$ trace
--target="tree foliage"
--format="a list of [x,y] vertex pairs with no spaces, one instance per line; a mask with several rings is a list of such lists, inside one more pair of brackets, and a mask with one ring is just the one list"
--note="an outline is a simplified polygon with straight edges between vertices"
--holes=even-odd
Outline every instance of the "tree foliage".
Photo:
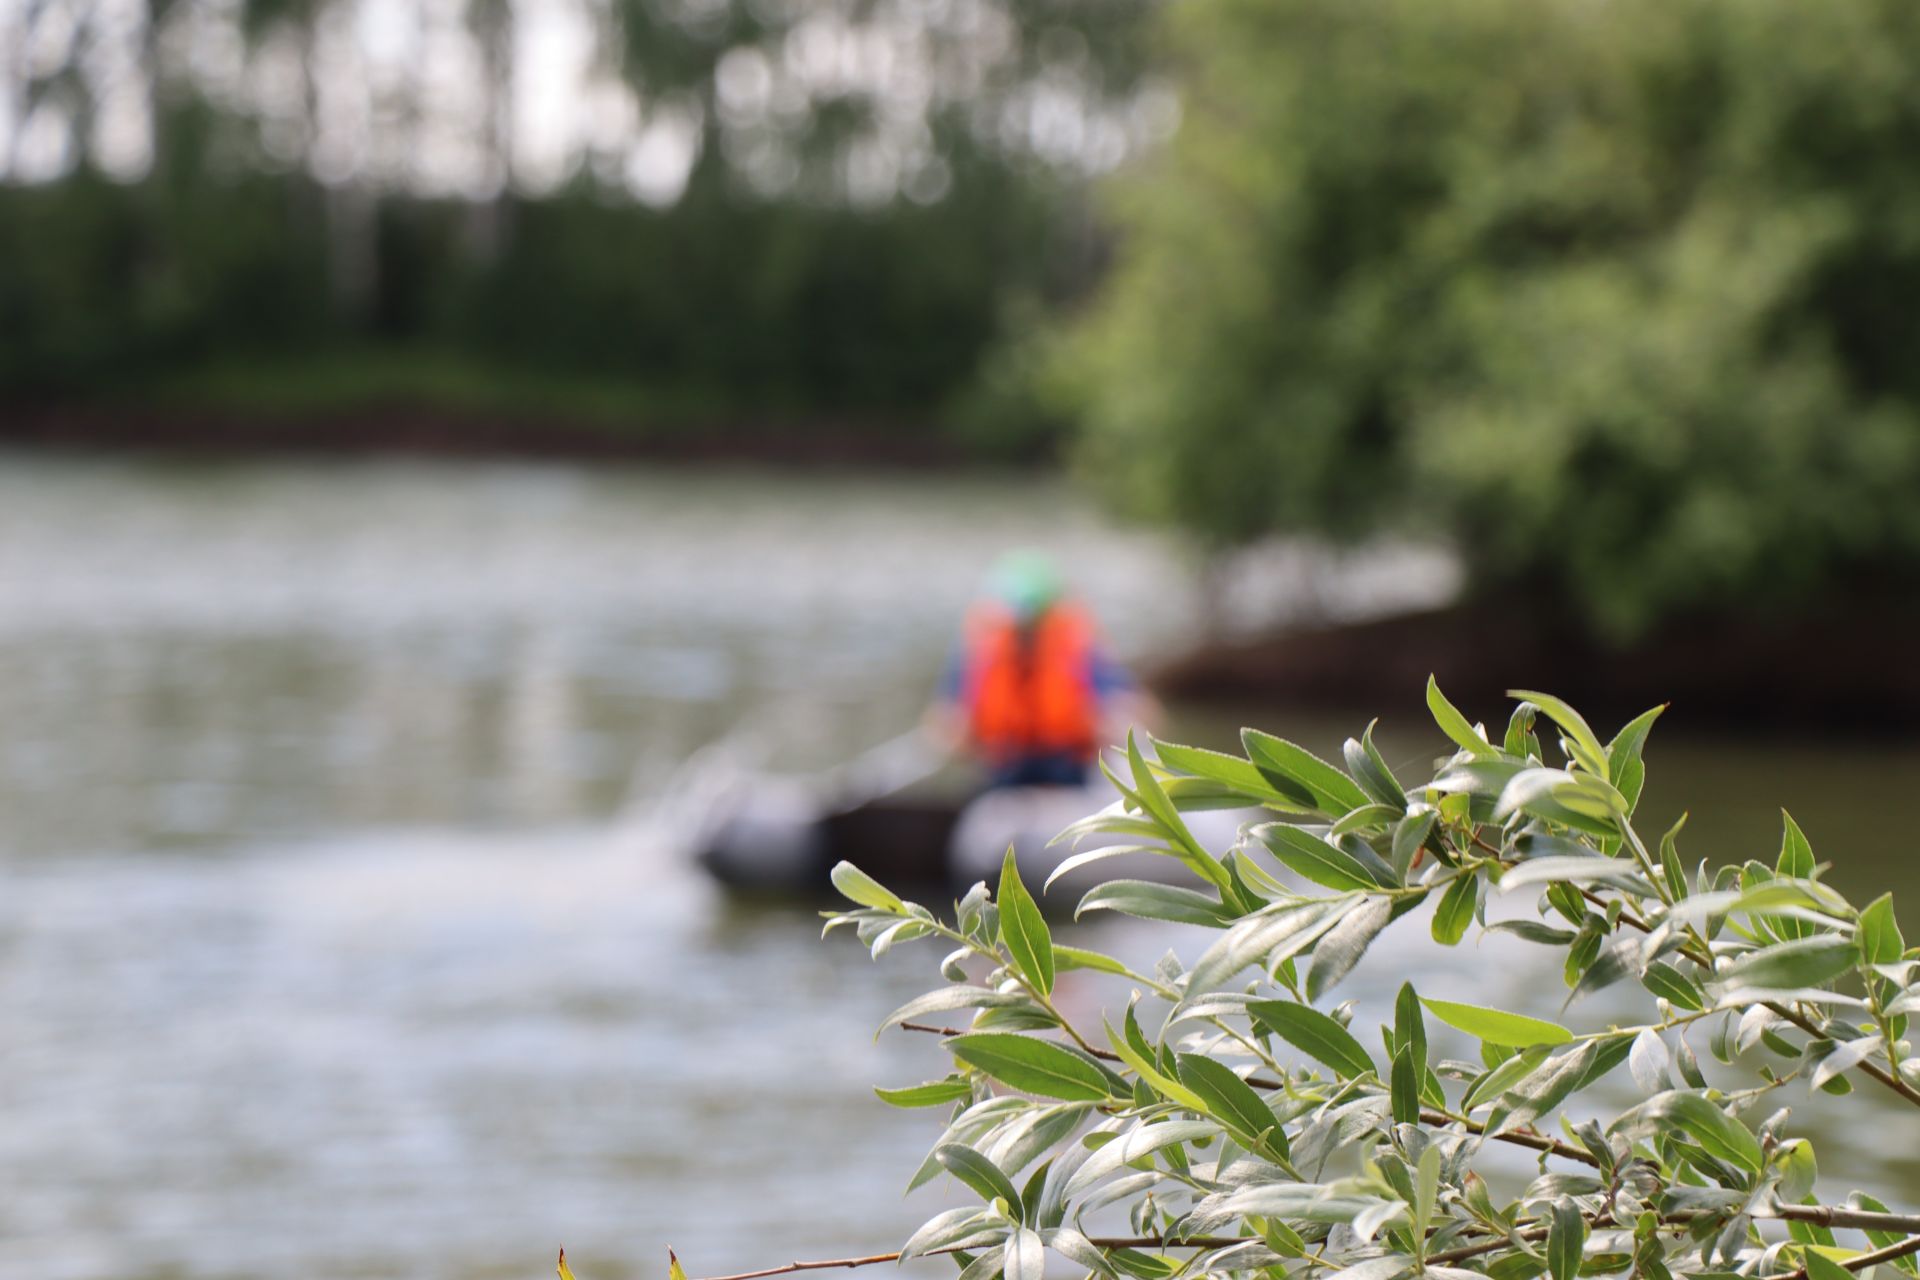
[[[1856,1081],[1920,1105],[1920,1065],[1904,1037],[1920,996],[1920,951],[1907,947],[1888,897],[1858,908],[1826,883],[1806,835],[1788,818],[1776,862],[1688,868],[1674,831],[1649,842],[1632,822],[1645,779],[1643,749],[1658,707],[1603,741],[1574,708],[1527,690],[1500,735],[1469,721],[1430,683],[1427,704],[1455,749],[1424,780],[1402,782],[1363,732],[1335,765],[1278,738],[1248,730],[1239,756],[1158,743],[1112,775],[1120,798],[1064,835],[1119,840],[1069,858],[1061,872],[1121,849],[1150,849],[1181,865],[1183,884],[1110,881],[1085,894],[1077,912],[1114,911],[1204,930],[1199,952],[1138,973],[1110,956],[1055,941],[1010,853],[995,890],[975,884],[946,920],[841,863],[834,882],[855,906],[828,916],[879,955],[919,939],[942,944],[944,984],[891,1013],[884,1025],[939,1032],[953,1068],[928,1082],[877,1091],[890,1105],[944,1109],[945,1124],[911,1186],[950,1176],[974,1196],[915,1231],[898,1256],[951,1255],[965,1280],[1037,1280],[1059,1258],[1071,1273],[1158,1280],[1201,1275],[1502,1280],[1740,1275],[1835,1280],[1885,1261],[1913,1274],[1920,1218],[1856,1192],[1841,1204],[1815,1200],[1815,1147],[1794,1125],[1789,1104],[1810,1090],[1846,1094]],[[1476,923],[1540,946],[1543,972],[1563,973],[1570,999],[1559,1020],[1432,998],[1407,982],[1384,1026],[1364,1030],[1332,993],[1382,934],[1424,903],[1437,941],[1457,945]],[[1064,1013],[1057,984],[1069,970],[1133,993],[1094,1022]],[[1231,849],[1206,848],[1182,815],[1223,805],[1253,811]],[[1582,1021],[1585,998],[1607,987],[1636,995],[1641,1013],[1630,1023]],[[1608,1115],[1589,1090],[1624,1066],[1643,1100]],[[1479,1061],[1444,1060],[1433,1049],[1440,1024],[1479,1042]],[[1538,1175],[1512,1193],[1513,1153],[1538,1160]],[[1536,910],[1485,924],[1491,896]],[[1840,1244],[1834,1229],[1864,1231],[1865,1247]],[[966,1027],[928,1026],[968,1009]]]
[[[617,416],[712,430],[827,420],[892,430],[955,424],[1010,450],[1033,449],[1036,423],[982,422],[1001,401],[972,409],[1014,315],[1084,287],[1097,262],[1083,204],[1085,174],[1118,162],[1135,144],[1147,0],[920,6],[616,0],[560,6],[591,35],[592,57],[574,85],[551,57],[522,62],[555,14],[498,0],[448,6],[392,0],[380,24],[359,23],[351,0],[249,0],[213,6],[149,0],[117,18],[73,0],[46,0],[0,22],[34,56],[1,60],[0,176],[0,396],[10,401],[163,394],[191,409],[267,381],[228,410],[349,410],[376,352],[423,356],[410,382],[374,397],[547,418],[610,387]],[[453,71],[399,75],[379,50],[396,39],[432,48]],[[541,130],[515,127],[513,101],[538,99],[559,118]],[[89,122],[112,113],[121,153],[103,147]],[[308,405],[300,396],[331,363],[347,368]],[[527,382],[550,393],[506,398]]]
[[1577,3],[1573,0],[1196,0],[1167,11],[1184,121],[1174,143],[1115,190],[1122,256],[1100,303],[1070,337],[1054,371],[1067,404],[1087,420],[1086,467],[1121,506],[1230,545],[1277,531],[1351,537],[1388,528],[1452,540],[1481,586],[1542,586],[1621,636],[1695,604],[1747,604],[1839,579],[1911,580],[1920,564],[1920,519],[1908,497],[1920,475],[1920,314],[1906,303],[1920,283],[1920,96],[1920,12],[1898,0]]

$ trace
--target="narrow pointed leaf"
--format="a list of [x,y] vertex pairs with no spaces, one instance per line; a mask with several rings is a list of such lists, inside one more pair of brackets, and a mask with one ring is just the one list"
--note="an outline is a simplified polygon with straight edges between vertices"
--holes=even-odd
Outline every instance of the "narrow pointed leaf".
[[1110,1078],[1097,1064],[1061,1045],[1031,1036],[1000,1032],[976,1032],[946,1039],[943,1044],[958,1059],[1016,1090],[1069,1101],[1102,1101],[1112,1096]]
[[1016,968],[1043,996],[1052,992],[1055,976],[1055,962],[1050,932],[1041,912],[1019,876],[1014,850],[1010,844],[1005,854],[995,900],[999,908],[1000,937]]
[[1532,1017],[1479,1006],[1422,998],[1426,1008],[1442,1021],[1481,1040],[1516,1048],[1569,1043],[1573,1038],[1572,1032],[1558,1024]]
[[1467,719],[1442,693],[1434,676],[1430,674],[1426,692],[1427,705],[1437,725],[1450,739],[1476,757],[1498,756],[1498,751],[1471,724]]
[[1243,729],[1242,739],[1249,761],[1282,792],[1331,816],[1338,817],[1368,802],[1368,796],[1345,774],[1324,760],[1288,741],[1251,729]]
[[952,1175],[987,1200],[1002,1199],[1007,1202],[1008,1211],[1017,1217],[1023,1212],[1020,1196],[1010,1179],[998,1166],[974,1149],[963,1144],[949,1143],[934,1149],[933,1158]]
[[1309,881],[1336,890],[1374,890],[1384,887],[1355,856],[1301,828],[1282,823],[1268,823],[1254,828],[1252,834],[1284,865]]
[[1254,1001],[1247,1006],[1252,1017],[1283,1040],[1346,1077],[1360,1076],[1375,1070],[1375,1064],[1358,1040],[1333,1018],[1310,1007],[1287,1001]]

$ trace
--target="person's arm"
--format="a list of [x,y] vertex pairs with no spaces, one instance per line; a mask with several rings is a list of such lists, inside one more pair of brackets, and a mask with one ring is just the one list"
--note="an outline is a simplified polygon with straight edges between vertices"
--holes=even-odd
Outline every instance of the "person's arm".
[[942,751],[952,753],[959,751],[966,742],[966,718],[963,705],[964,687],[964,658],[961,649],[956,647],[949,657],[938,684],[935,697],[922,719],[922,732]]
[[1096,647],[1091,656],[1093,689],[1101,711],[1103,736],[1112,741],[1122,741],[1130,729],[1137,727],[1150,730],[1162,721],[1163,710],[1158,702],[1137,680],[1130,671],[1102,647]]

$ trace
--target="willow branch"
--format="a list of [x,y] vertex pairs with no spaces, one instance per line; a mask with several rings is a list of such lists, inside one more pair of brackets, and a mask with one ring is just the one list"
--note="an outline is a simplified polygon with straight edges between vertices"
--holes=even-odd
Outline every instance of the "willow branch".
[[[1534,1132],[1520,1131],[1506,1131],[1491,1136],[1494,1140],[1561,1157],[1597,1168],[1598,1160],[1583,1149]],[[1475,1136],[1488,1136],[1484,1125],[1466,1118],[1428,1109],[1421,1112],[1423,1122],[1436,1125],[1457,1124]],[[967,1034],[960,1029],[901,1021],[899,1025],[903,1030],[951,1037]],[[1247,1076],[1244,1081],[1252,1087],[1270,1090],[1280,1090],[1285,1087],[1280,1082],[1257,1076]],[[1091,1053],[1100,1059],[1118,1063],[1123,1061],[1118,1055],[1108,1051],[1093,1049]]]
[[[1872,1078],[1913,1104],[1920,1107],[1920,1091],[1893,1074],[1870,1061],[1863,1060],[1853,1068]],[[1764,1007],[1799,1028],[1817,1037],[1824,1036],[1819,1027],[1790,1007],[1772,1002],[1766,1002]],[[1622,911],[1619,921],[1643,933],[1650,933],[1652,928],[1630,911]],[[1711,969],[1711,957],[1704,959],[1688,949],[1685,953],[1697,963]],[[1582,895],[1597,904],[1603,904],[1604,900],[1590,890],[1582,889]]]
[[1756,1213],[1755,1217],[1771,1217],[1783,1220],[1804,1222],[1824,1227],[1895,1232],[1920,1236],[1920,1215],[1899,1214],[1862,1210],[1841,1206],[1807,1205],[1781,1205],[1764,1214]]
[[[1861,1271],[1883,1262],[1891,1261],[1920,1252],[1920,1235],[1872,1252],[1866,1253],[1841,1261],[1840,1265],[1848,1271]],[[1766,1280],[1808,1280],[1808,1270],[1804,1267],[1777,1277],[1770,1277]]]
[[[1200,1248],[1205,1249],[1222,1248],[1257,1242],[1256,1237],[1228,1237],[1199,1236],[1188,1238],[1140,1237],[1100,1237],[1091,1239],[1090,1243],[1099,1248]],[[780,1266],[723,1276],[705,1278],[705,1280],[749,1280],[804,1271],[842,1268],[847,1269],[899,1261],[902,1253],[897,1252],[848,1258],[791,1262]],[[957,1245],[928,1251],[923,1256],[935,1256],[955,1253],[980,1246]]]
[[[1895,1075],[1885,1070],[1869,1060],[1863,1060],[1852,1068],[1869,1076],[1895,1092],[1911,1103],[1920,1106],[1920,1092]],[[1814,1024],[1796,1011],[1787,1006],[1769,1002],[1765,1006],[1771,1011],[1803,1030],[1817,1037],[1824,1037],[1824,1033]]]

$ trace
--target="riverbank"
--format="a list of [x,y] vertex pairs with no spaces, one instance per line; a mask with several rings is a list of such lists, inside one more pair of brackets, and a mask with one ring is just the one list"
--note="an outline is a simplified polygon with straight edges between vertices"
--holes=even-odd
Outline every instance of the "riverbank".
[[747,461],[785,465],[924,469],[978,463],[991,465],[1046,463],[1056,443],[1041,430],[984,433],[942,413],[881,406],[842,408],[717,394],[709,388],[655,385],[638,379],[548,373],[483,364],[455,353],[403,350],[323,353],[292,359],[229,361],[142,377],[82,394],[0,400],[0,445],[75,451],[146,451],[193,454],[396,454],[450,457]]
[[1451,699],[1474,717],[1505,715],[1507,688],[1532,687],[1564,696],[1600,722],[1615,721],[1670,700],[1670,717],[1690,729],[1912,732],[1920,723],[1920,666],[1912,658],[1913,636],[1920,631],[1920,608],[1895,598],[1799,608],[1769,616],[1714,616],[1670,624],[1626,648],[1608,649],[1571,624],[1544,616],[1525,602],[1480,602],[1344,625],[1275,633],[1246,640],[1200,645],[1149,670],[1147,679],[1164,698],[1203,703],[1341,709],[1357,706],[1399,706],[1434,673]]
[[556,416],[508,410],[478,411],[425,404],[396,403],[351,409],[260,415],[217,407],[137,408],[99,405],[11,406],[0,410],[0,446],[64,451],[149,452],[176,455],[393,455],[447,457],[766,463],[815,467],[850,467],[918,470],[998,462],[934,432],[844,417],[772,423],[731,420],[678,422],[614,417]]

